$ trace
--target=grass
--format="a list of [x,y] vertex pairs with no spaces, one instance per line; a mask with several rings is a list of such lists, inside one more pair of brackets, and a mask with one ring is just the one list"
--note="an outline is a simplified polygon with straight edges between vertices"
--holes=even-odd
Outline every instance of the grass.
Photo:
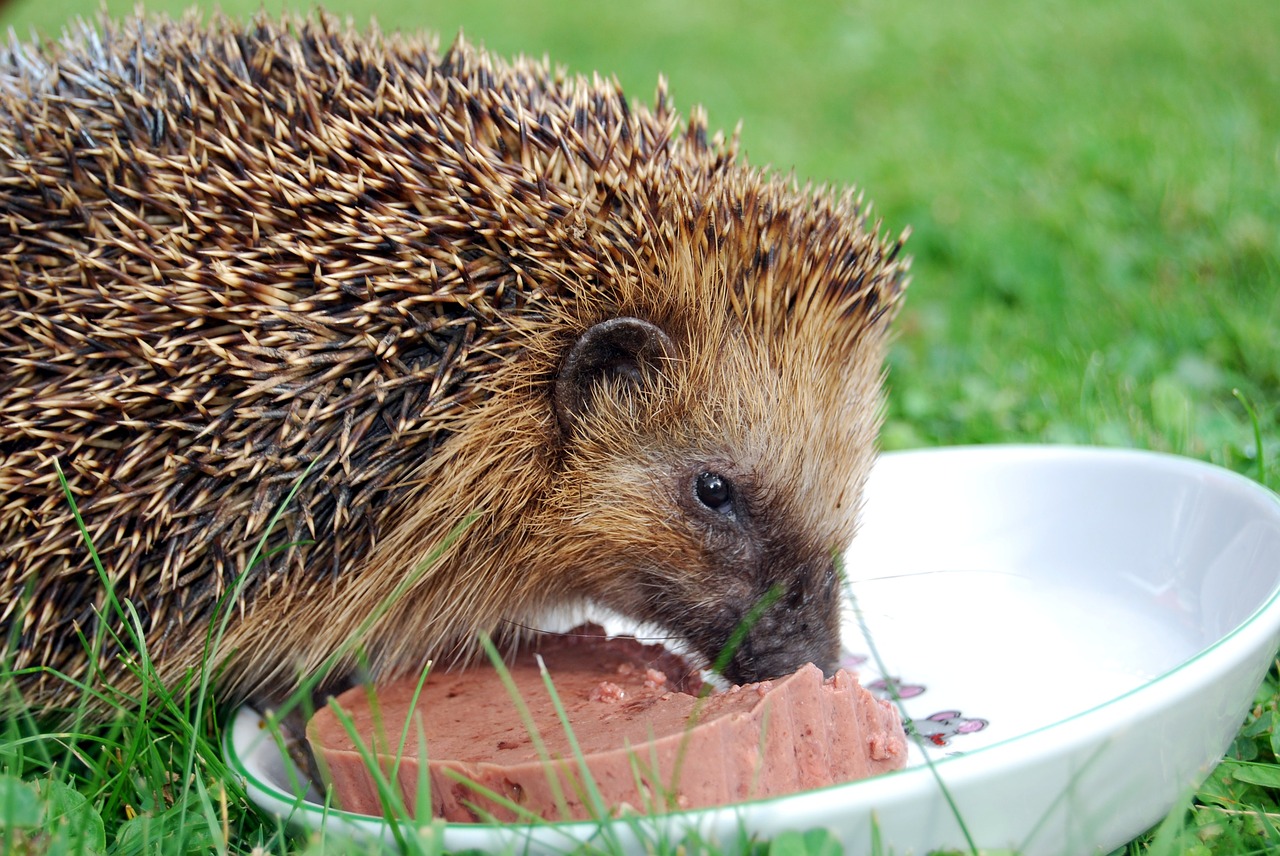
[[[1216,4],[983,0],[962,4],[877,0],[790,5],[749,0],[702,2],[445,4],[402,2],[376,7],[382,27],[466,32],[500,53],[548,54],[574,71],[614,71],[633,98],[648,99],[660,71],[668,75],[678,106],[706,105],[713,124],[732,128],[740,118],[747,157],[818,181],[863,186],[890,230],[913,229],[914,281],[891,359],[892,394],[884,438],[887,448],[1012,441],[1094,443],[1167,450],[1216,462],[1269,485],[1280,487],[1280,93],[1280,5],[1233,0]],[[293,839],[252,811],[220,766],[216,722],[158,694],[149,720],[126,717],[95,734],[48,733],[21,719],[4,723],[0,741],[0,848],[16,852],[288,852],[323,846]],[[1267,678],[1228,758],[1193,800],[1154,833],[1126,847],[1126,854],[1262,852],[1280,843],[1280,712],[1275,674]],[[56,33],[72,14],[92,13],[98,3],[18,0],[0,12],[5,24]],[[820,852],[823,842],[798,833],[773,842],[778,852]],[[370,4],[332,3],[363,19]],[[223,2],[237,16],[261,3]],[[133,0],[105,4],[117,15],[132,8]],[[56,812],[70,820],[42,831]]]

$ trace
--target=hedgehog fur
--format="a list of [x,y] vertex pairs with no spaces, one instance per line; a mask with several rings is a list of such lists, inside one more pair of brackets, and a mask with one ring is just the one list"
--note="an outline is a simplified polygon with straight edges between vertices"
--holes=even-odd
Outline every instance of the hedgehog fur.
[[[887,330],[907,280],[901,241],[882,238],[857,194],[800,186],[749,166],[698,110],[678,116],[660,83],[653,108],[630,104],[613,81],[568,76],[539,61],[498,59],[459,40],[443,53],[427,38],[381,35],[317,15],[304,19],[143,18],[81,27],[54,44],[11,44],[0,55],[0,389],[0,643],[29,705],[66,706],[80,693],[67,678],[136,686],[126,647],[109,642],[92,663],[85,641],[123,631],[58,481],[59,466],[118,600],[131,603],[160,679],[176,685],[200,665],[218,599],[232,612],[215,661],[224,698],[285,694],[339,651],[338,670],[388,675],[467,652],[476,633],[531,623],[553,607],[591,603],[666,628],[710,661],[753,607],[776,592],[725,669],[731,679],[756,679],[836,657],[839,616],[833,556],[853,537],[861,488],[874,456]],[[359,651],[343,645],[364,625]]]

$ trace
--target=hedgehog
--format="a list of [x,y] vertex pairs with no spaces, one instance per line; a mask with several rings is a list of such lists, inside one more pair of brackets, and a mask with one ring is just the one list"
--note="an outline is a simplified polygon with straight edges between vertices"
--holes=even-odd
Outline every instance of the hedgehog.
[[432,36],[386,34],[318,13],[286,18],[150,17],[82,24],[55,43],[10,43],[0,60],[0,530],[0,646],[26,706],[49,710],[72,704],[86,685],[138,692],[134,628],[161,682],[177,687],[211,666],[220,699],[280,698],[320,672],[381,678],[474,654],[476,634],[518,634],[558,609],[601,609],[659,629],[737,683],[774,677],[812,661],[830,670],[839,654],[841,551],[852,540],[883,414],[885,352],[910,263],[856,190],[812,186],[747,164],[735,134],[709,133],[705,110],[675,111],[661,77],[652,106],[630,103],[615,79],[572,75],[544,60],[498,58],[458,37],[446,50]]

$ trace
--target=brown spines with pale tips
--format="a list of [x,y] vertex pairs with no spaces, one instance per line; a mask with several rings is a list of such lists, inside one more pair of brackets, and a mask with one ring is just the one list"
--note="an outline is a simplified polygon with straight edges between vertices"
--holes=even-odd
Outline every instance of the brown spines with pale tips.
[[[199,662],[214,603],[245,576],[223,651],[225,690],[238,696],[297,680],[336,649],[410,575],[413,583],[365,640],[372,669],[387,673],[465,649],[473,634],[578,595],[572,543],[555,556],[556,530],[570,521],[573,472],[549,394],[567,348],[582,331],[607,317],[636,316],[661,325],[682,348],[681,366],[664,385],[666,419],[688,418],[687,432],[716,431],[702,416],[707,399],[757,416],[784,400],[797,420],[840,402],[861,408],[856,435],[873,446],[884,334],[906,281],[899,245],[877,238],[857,197],[795,187],[749,168],[697,112],[682,131],[662,87],[654,109],[629,104],[614,82],[570,77],[530,60],[501,61],[460,41],[441,54],[430,40],[360,32],[326,17],[240,23],[191,17],[84,26],[57,44],[12,44],[0,53],[0,579],[0,635],[14,669],[48,666],[79,678],[105,597],[53,468],[57,459],[118,598],[133,601],[160,677],[174,682]],[[52,674],[34,673],[22,688],[37,705],[67,704],[77,691]],[[751,386],[758,371],[782,378],[772,401],[751,405],[719,388]],[[128,669],[109,644],[100,661],[105,679],[129,687]],[[470,515],[476,520],[430,570],[419,566]],[[299,487],[251,569],[248,562],[294,486]],[[742,341],[724,362],[707,343]],[[786,389],[807,387],[802,403]]]

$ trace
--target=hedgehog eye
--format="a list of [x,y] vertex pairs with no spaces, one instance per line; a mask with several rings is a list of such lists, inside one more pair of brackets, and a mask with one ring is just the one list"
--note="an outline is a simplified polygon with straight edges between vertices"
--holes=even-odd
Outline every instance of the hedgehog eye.
[[732,485],[729,480],[714,472],[703,472],[696,477],[695,484],[695,494],[701,503],[714,512],[731,517],[735,514]]

